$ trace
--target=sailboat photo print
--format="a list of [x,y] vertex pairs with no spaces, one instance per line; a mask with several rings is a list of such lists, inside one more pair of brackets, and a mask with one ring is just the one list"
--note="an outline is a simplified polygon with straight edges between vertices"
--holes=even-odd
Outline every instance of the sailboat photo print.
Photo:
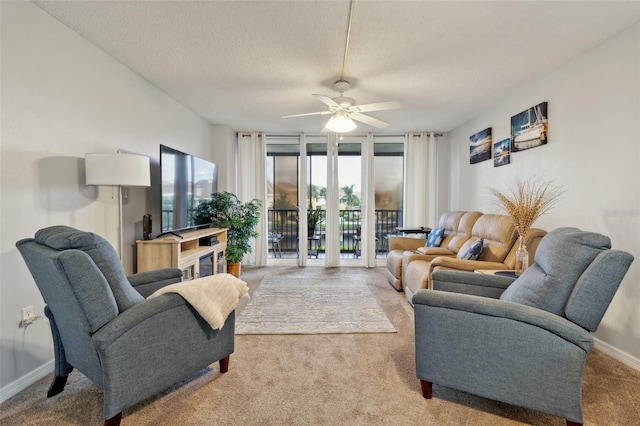
[[547,112],[547,102],[543,102],[539,104],[511,117],[511,152],[517,152],[543,145],[548,143],[547,134],[548,129]]
[[492,128],[487,128],[471,136],[470,137],[470,164],[474,164],[483,161],[491,159],[492,143]]

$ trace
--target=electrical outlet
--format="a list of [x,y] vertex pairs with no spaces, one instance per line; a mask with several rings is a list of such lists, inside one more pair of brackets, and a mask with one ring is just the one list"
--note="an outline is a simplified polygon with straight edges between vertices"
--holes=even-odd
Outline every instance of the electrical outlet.
[[29,323],[33,321],[34,319],[34,308],[32,304],[31,306],[23,307],[21,311],[22,315],[21,319],[23,323]]

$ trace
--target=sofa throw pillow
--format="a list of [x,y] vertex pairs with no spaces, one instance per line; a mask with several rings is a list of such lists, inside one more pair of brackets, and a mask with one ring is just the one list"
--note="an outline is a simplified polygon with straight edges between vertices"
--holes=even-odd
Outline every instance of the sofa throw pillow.
[[427,241],[426,247],[440,247],[444,237],[444,233],[445,229],[443,228],[434,228],[429,234]]
[[483,238],[479,238],[463,253],[459,254],[459,259],[464,260],[476,260],[478,259],[483,247]]

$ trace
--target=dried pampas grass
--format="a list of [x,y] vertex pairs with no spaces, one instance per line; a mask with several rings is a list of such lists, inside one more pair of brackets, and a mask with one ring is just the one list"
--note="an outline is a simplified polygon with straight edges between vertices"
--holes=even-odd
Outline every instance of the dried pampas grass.
[[505,192],[492,188],[488,189],[496,197],[501,207],[513,220],[519,236],[524,236],[529,229],[538,218],[547,212],[556,205],[564,191],[561,187],[552,186],[550,182],[544,183],[536,182],[531,180],[525,182],[517,181],[516,184]]

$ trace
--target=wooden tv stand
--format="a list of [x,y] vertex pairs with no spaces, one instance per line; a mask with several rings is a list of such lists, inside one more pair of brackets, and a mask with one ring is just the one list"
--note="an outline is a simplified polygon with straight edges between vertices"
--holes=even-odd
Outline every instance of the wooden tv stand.
[[[215,228],[204,228],[204,229],[180,231],[176,232],[179,236],[169,234],[159,238],[150,240],[137,240],[137,271],[142,272],[164,268],[178,268],[183,270],[185,280],[201,277],[200,270],[201,259],[210,255],[212,259],[212,273],[226,272],[226,263],[224,256],[227,244],[227,229]],[[209,246],[206,241],[213,237],[217,237],[218,243]]]

